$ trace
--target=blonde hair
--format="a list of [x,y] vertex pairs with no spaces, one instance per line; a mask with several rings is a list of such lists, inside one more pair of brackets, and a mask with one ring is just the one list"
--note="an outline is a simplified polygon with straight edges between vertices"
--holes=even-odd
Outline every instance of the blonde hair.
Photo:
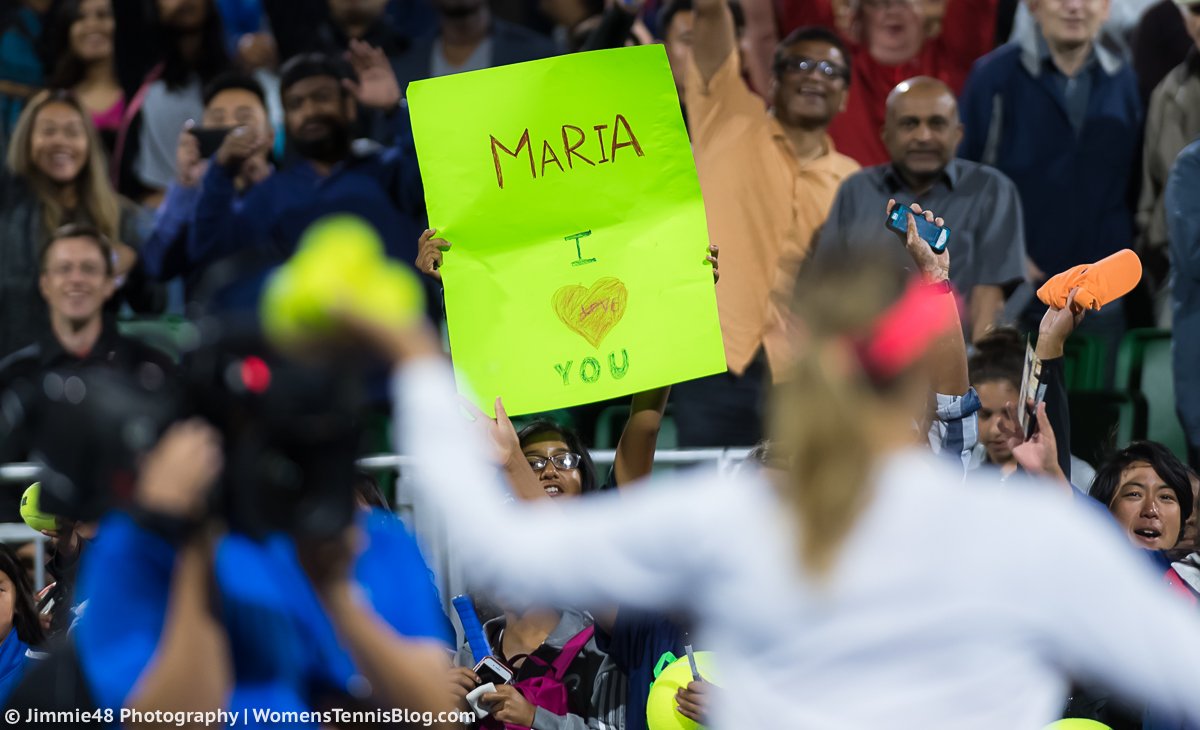
[[[7,166],[12,174],[27,181],[42,207],[43,238],[47,240],[53,231],[69,223],[88,223],[111,241],[119,241],[120,201],[108,178],[103,146],[87,111],[71,93],[61,90],[46,90],[33,97],[22,112],[15,127],[7,152]],[[66,104],[81,116],[88,141],[88,155],[75,182],[78,205],[74,215],[70,217],[60,201],[54,183],[34,164],[32,156],[32,142],[34,122],[44,108],[55,103]]]
[[885,406],[896,404],[906,373],[881,384],[868,377],[854,354],[853,341],[868,334],[879,316],[903,294],[905,277],[897,269],[863,262],[844,260],[818,266],[808,265],[797,283],[793,311],[808,340],[790,375],[777,386],[770,413],[771,437],[789,463],[789,474],[783,496],[793,507],[799,527],[798,545],[802,566],[819,578],[828,573],[862,509],[869,501],[873,462],[867,423]]

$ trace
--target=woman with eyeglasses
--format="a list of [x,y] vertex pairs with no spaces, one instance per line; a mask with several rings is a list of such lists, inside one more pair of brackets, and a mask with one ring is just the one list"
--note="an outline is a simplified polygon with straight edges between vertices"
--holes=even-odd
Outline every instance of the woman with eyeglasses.
[[[720,657],[720,694],[709,727],[726,729],[916,727],[926,730],[1014,730],[1039,728],[1060,716],[1070,677],[1085,677],[1199,723],[1200,625],[1103,516],[1081,508],[1048,484],[1028,484],[997,491],[921,447],[914,415],[927,412],[938,367],[955,352],[961,379],[966,380],[961,327],[953,297],[935,267],[915,281],[885,263],[842,258],[804,269],[792,307],[802,342],[793,371],[772,396],[770,431],[789,468],[778,478],[757,474],[686,474],[622,494],[559,502],[552,509],[509,501],[494,469],[480,458],[485,450],[457,415],[454,381],[435,337],[424,328],[389,328],[347,315],[341,320],[359,339],[394,362],[398,451],[415,455],[414,486],[444,515],[450,538],[468,556],[467,576],[512,597],[581,605],[612,603],[693,613],[699,637]],[[1152,618],[1155,633],[1171,640],[1148,642],[1143,632],[1112,630],[1136,616]],[[911,252],[928,251],[911,220],[906,244]],[[946,547],[970,543],[969,552]]]

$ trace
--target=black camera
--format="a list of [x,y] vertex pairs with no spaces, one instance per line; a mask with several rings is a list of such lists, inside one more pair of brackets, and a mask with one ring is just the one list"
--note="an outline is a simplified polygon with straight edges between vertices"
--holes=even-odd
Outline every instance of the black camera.
[[45,465],[40,506],[44,512],[86,522],[132,501],[139,459],[174,421],[200,415],[223,433],[225,456],[224,474],[214,491],[210,514],[224,520],[231,529],[257,538],[279,530],[303,537],[332,537],[350,524],[354,513],[353,481],[365,410],[362,375],[351,369],[302,364],[276,355],[254,335],[214,337],[184,355],[180,374],[170,376],[149,362],[131,374],[98,367],[75,371],[44,373],[26,415],[36,459]]

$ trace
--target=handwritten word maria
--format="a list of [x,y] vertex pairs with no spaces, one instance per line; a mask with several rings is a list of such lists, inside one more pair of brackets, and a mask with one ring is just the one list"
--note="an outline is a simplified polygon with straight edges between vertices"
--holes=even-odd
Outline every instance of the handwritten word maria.
[[[586,357],[579,364],[578,373],[579,379],[584,383],[595,383],[601,378],[602,368],[600,361],[593,357]],[[626,375],[629,365],[627,351],[623,348],[621,351],[622,361],[618,368],[615,352],[608,355],[608,368],[611,379],[620,380]],[[561,378],[564,386],[570,385],[570,377],[573,371],[574,360],[569,360],[564,363],[556,364],[555,369]]]
[[[611,126],[604,124],[594,125],[596,146],[586,144],[588,136],[581,127],[565,124],[561,126],[562,158],[557,151],[557,140],[542,140],[540,170],[535,163],[534,145],[531,141],[529,129],[525,129],[517,141],[515,149],[511,149],[494,135],[489,135],[497,182],[500,189],[504,189],[504,174],[500,154],[503,153],[518,161],[523,152],[527,159],[532,179],[545,177],[548,165],[557,166],[561,173],[573,168],[576,162],[589,166],[616,161],[617,153],[620,148],[631,147],[638,158],[644,156],[643,150],[624,115],[616,114],[611,127],[611,135],[606,139],[605,130]],[[622,131],[625,139],[620,139]]]

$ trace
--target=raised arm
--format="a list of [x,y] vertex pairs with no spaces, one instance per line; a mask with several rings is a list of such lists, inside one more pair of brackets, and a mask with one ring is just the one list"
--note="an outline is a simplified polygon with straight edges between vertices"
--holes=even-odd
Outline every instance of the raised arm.
[[[454,709],[455,701],[444,679],[451,666],[447,649],[440,641],[402,637],[378,615],[354,581],[351,568],[360,532],[356,526],[334,540],[302,543],[297,547],[300,559],[339,637],[353,658],[356,666],[371,685],[375,700],[386,707],[407,708],[436,715]],[[449,730],[453,725],[439,724],[433,726]]]
[[726,0],[696,0],[694,7],[693,43],[692,48],[693,58],[703,81],[708,82],[736,49],[736,39],[733,19]]
[[614,474],[619,488],[641,478],[649,476],[652,470],[657,441],[670,391],[668,386],[636,394],[632,398],[629,416],[617,446],[614,465]]
[[[954,326],[947,328],[930,347],[930,359],[934,366],[932,387],[936,393],[949,396],[963,396],[969,391],[969,385],[966,350],[957,308],[953,307]],[[914,260],[918,270],[930,284],[946,287],[949,296],[949,249],[937,255],[920,236],[917,230],[915,221],[910,214],[907,234],[905,238],[905,247]],[[913,213],[924,216],[926,220],[942,227],[945,222],[931,211],[924,210],[917,204],[912,204]],[[886,213],[890,213],[895,204],[895,200],[889,200]]]
[[1041,322],[1035,353],[1043,361],[1042,380],[1046,387],[1044,400],[1047,419],[1055,434],[1059,467],[1069,480],[1071,472],[1070,437],[1070,419],[1063,361],[1065,342],[1082,321],[1084,317],[1084,311],[1074,312],[1074,292],[1068,298],[1067,307],[1061,310],[1049,307]]

